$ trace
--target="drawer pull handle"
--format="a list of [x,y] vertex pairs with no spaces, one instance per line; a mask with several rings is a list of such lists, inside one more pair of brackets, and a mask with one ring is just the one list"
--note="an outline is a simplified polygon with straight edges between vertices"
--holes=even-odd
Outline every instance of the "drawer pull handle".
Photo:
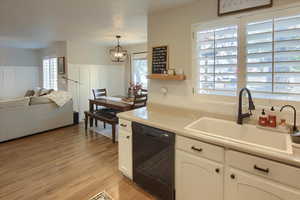
[[130,139],[130,136],[126,136],[127,139]]
[[215,169],[216,173],[219,173],[221,171],[219,170],[221,169],[217,168]]
[[269,168],[263,169],[265,168],[261,168],[256,165],[254,165],[254,169],[265,173],[269,173]]
[[202,148],[198,148],[193,146],[190,148],[195,151],[202,152],[204,150]]
[[124,127],[128,127],[127,126],[126,124],[120,124],[120,126]]

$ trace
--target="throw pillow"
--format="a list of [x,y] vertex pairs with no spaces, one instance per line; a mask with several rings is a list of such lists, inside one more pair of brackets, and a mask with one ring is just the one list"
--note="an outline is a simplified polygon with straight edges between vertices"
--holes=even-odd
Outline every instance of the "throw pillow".
[[35,93],[34,90],[29,90],[26,92],[24,97],[29,97],[34,96]]

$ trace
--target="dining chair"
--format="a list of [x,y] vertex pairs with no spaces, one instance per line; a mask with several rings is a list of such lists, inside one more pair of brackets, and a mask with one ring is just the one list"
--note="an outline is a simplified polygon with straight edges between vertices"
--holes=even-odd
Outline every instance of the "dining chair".
[[107,96],[107,91],[104,87],[103,89],[92,89],[93,94],[94,98],[95,99],[105,96]]
[[[141,89],[141,94],[148,94],[148,90],[146,89]],[[128,88],[128,95],[132,93],[132,89],[130,88]]]
[[143,107],[147,105],[148,95],[146,94],[140,94],[142,95],[137,95],[134,97],[133,106],[132,104],[132,109],[134,109]]
[[[102,88],[104,89],[92,89],[93,95],[94,96],[94,100],[95,100],[102,97],[106,97],[107,96],[107,92],[106,88]],[[99,112],[105,113],[109,113],[115,115],[117,111],[113,109],[107,108],[102,106],[100,107],[97,106],[96,108],[96,112],[101,113]],[[103,127],[106,128],[106,123],[107,122],[103,121]],[[96,127],[98,126],[98,122],[97,121],[99,120],[95,120],[95,123]]]

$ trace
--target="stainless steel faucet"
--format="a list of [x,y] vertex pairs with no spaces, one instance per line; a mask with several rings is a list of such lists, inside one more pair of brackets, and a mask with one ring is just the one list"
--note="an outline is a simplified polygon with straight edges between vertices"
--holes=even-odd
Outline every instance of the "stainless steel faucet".
[[[252,114],[251,110],[255,110],[255,106],[253,102],[250,90],[246,88],[242,88],[240,91],[239,96],[239,101],[238,114],[237,123],[239,124],[243,124],[243,119],[246,118],[250,117]],[[249,112],[247,113],[242,113],[242,109],[243,103],[242,105],[243,93],[245,91],[246,91],[248,95],[249,106],[248,108]]]
[[298,132],[299,132],[299,131],[296,124],[296,115],[297,117],[296,108],[294,106],[290,105],[284,105],[280,110],[281,113],[285,107],[286,108],[289,107],[293,109],[294,115],[294,123],[292,131],[293,135],[294,134]]

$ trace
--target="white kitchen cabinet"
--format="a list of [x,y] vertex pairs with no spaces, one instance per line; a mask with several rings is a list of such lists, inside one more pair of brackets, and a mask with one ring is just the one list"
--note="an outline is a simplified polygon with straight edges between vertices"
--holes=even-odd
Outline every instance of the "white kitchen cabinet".
[[176,200],[223,200],[223,182],[224,178],[223,171],[223,165],[194,155],[180,150],[176,150],[176,167],[175,165],[176,173],[175,177],[176,183]]
[[300,200],[300,190],[291,187],[285,186],[279,183],[272,181],[260,176],[252,175],[248,173],[230,168],[226,171],[225,180],[225,200]]
[[118,142],[119,148],[118,153],[119,151],[119,170],[126,176],[131,179],[132,179],[132,169],[133,171],[132,165],[133,161],[132,160],[132,132],[130,131],[126,131],[121,128],[119,128],[119,138]]

